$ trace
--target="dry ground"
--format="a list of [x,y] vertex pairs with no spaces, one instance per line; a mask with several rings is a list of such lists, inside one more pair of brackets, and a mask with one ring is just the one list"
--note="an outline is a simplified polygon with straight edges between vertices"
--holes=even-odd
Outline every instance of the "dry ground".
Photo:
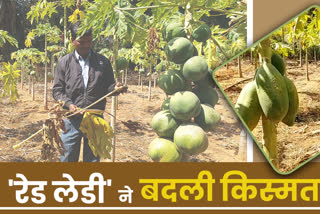
[[[315,63],[309,64],[310,81],[306,81],[306,71],[305,67],[300,67],[296,61],[287,61],[287,75],[289,79],[293,80],[297,88],[299,96],[299,111],[297,116],[295,126],[289,127],[282,123],[278,124],[278,143],[280,166],[280,170],[284,172],[290,171],[315,155],[320,151],[320,84],[319,65]],[[243,78],[239,78],[238,70],[236,62],[230,62],[229,67],[230,68],[224,67],[215,72],[216,78],[230,99],[232,103],[236,103],[237,98],[245,84],[252,80],[254,73],[254,66],[247,60],[242,62]],[[261,120],[257,127],[253,130],[253,134],[260,143],[262,138],[262,127]]]
[[[119,108],[117,112],[117,117],[116,134],[117,138],[116,145],[116,162],[152,162],[148,155],[148,145],[157,136],[151,127],[151,122],[152,118],[160,109],[161,104],[166,95],[158,88],[152,88],[152,101],[148,101],[147,96],[147,87],[142,88],[129,83],[128,93],[119,96]],[[36,86],[37,95],[35,101],[32,101],[26,86],[23,90],[19,90],[20,96],[15,107],[10,105],[7,100],[3,100],[0,104],[0,161],[11,162],[24,161],[37,162],[41,161],[41,134],[34,138],[16,150],[11,147],[15,144],[22,141],[42,127],[43,120],[47,118],[47,111],[43,110],[42,84]],[[203,153],[196,156],[192,157],[191,161],[198,162],[236,162],[240,160],[238,153],[238,147],[240,131],[240,125],[228,103],[224,100],[220,91],[218,91],[220,97],[219,102],[215,108],[221,115],[222,120],[216,131],[208,133],[209,139],[209,148]],[[49,106],[53,106],[53,101],[51,95],[51,90],[52,84],[49,84]],[[110,105],[111,99],[109,99],[107,104],[106,111],[110,112]],[[110,122],[110,115],[105,113],[104,118]],[[101,160],[105,162],[110,160]]]

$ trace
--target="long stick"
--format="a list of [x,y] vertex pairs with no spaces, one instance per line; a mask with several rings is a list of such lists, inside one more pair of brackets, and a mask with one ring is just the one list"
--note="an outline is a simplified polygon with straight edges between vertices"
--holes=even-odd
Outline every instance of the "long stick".
[[66,118],[68,118],[77,114],[84,112],[84,110],[85,110],[93,106],[94,105],[107,97],[108,97],[117,92],[125,87],[128,87],[126,86],[122,86],[118,88],[104,96],[99,99],[93,103],[86,107],[81,109],[78,111],[70,115],[66,116]]
[[13,149],[17,149],[18,148],[26,142],[34,137],[40,133],[43,129],[42,127],[40,130],[39,130],[35,133],[29,137],[18,144],[14,145],[13,148]]
[[[77,112],[67,116],[64,118],[67,118],[79,113],[82,112],[88,108],[89,108],[102,100],[109,96],[110,96],[121,89],[127,86],[123,86],[121,87],[120,87],[109,93],[98,100],[90,105],[84,108]],[[41,129],[26,139],[19,143],[13,146],[13,149],[17,149],[18,148],[29,140],[31,139],[40,133],[43,129],[43,128]]]

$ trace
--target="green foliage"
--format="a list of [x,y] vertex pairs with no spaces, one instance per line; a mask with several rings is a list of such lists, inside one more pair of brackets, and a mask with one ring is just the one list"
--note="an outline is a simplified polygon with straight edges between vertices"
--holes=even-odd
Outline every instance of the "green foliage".
[[17,87],[16,81],[20,76],[20,70],[17,70],[17,62],[15,62],[12,66],[10,62],[7,63],[3,63],[4,70],[0,70],[0,78],[3,83],[3,87],[1,97],[2,98],[9,96],[10,96],[10,101],[13,103],[11,104],[15,104],[17,98],[19,97]]
[[31,60],[32,63],[37,63],[41,62],[44,58],[44,52],[40,52],[38,49],[34,48],[24,48],[26,49],[21,49],[16,51],[11,54],[11,59],[14,59],[20,62],[21,61],[25,62],[29,60]]
[[39,18],[42,19],[44,19],[47,15],[50,19],[53,13],[57,13],[56,6],[57,8],[57,3],[55,2],[49,2],[46,0],[38,0],[37,4],[33,5],[30,10],[27,14],[27,19],[31,18],[30,19],[31,25],[35,19],[38,23],[39,22]]
[[47,40],[47,42],[57,43],[60,39],[60,35],[61,33],[60,29],[56,26],[52,26],[48,23],[44,24],[38,24],[36,28],[29,32],[29,33],[25,42],[26,47],[30,47],[32,44],[32,40],[34,39],[35,35],[40,36],[45,35]]
[[7,42],[8,42],[13,46],[17,47],[18,49],[18,41],[13,37],[9,35],[7,31],[1,30],[0,31],[0,47],[1,47]]

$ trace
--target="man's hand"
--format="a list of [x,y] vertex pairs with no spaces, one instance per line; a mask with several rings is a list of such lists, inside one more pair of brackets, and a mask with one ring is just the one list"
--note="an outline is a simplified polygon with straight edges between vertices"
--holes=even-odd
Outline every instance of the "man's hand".
[[69,112],[72,113],[77,111],[78,107],[76,105],[72,104],[70,104],[69,107]]
[[[70,104],[69,107],[69,113],[73,114],[78,111],[80,110],[76,105],[72,104]],[[84,114],[84,111],[81,111],[76,114],[74,115],[79,115],[80,113],[80,115]]]
[[121,93],[126,93],[128,88],[127,86],[123,87],[124,85],[122,83],[118,82],[115,87],[115,89],[119,89],[117,88],[124,87],[117,92]]

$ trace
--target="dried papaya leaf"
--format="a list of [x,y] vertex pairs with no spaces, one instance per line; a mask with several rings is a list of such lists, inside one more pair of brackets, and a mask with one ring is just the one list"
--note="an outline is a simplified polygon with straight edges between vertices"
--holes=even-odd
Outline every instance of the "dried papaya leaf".
[[83,117],[82,121],[80,125],[80,130],[87,136],[89,143],[89,145],[92,150],[93,154],[97,157],[97,155],[102,158],[106,158],[110,159],[111,157],[111,153],[110,155],[112,145],[113,131],[108,122],[103,119],[96,114],[90,113],[91,112],[86,112]]

